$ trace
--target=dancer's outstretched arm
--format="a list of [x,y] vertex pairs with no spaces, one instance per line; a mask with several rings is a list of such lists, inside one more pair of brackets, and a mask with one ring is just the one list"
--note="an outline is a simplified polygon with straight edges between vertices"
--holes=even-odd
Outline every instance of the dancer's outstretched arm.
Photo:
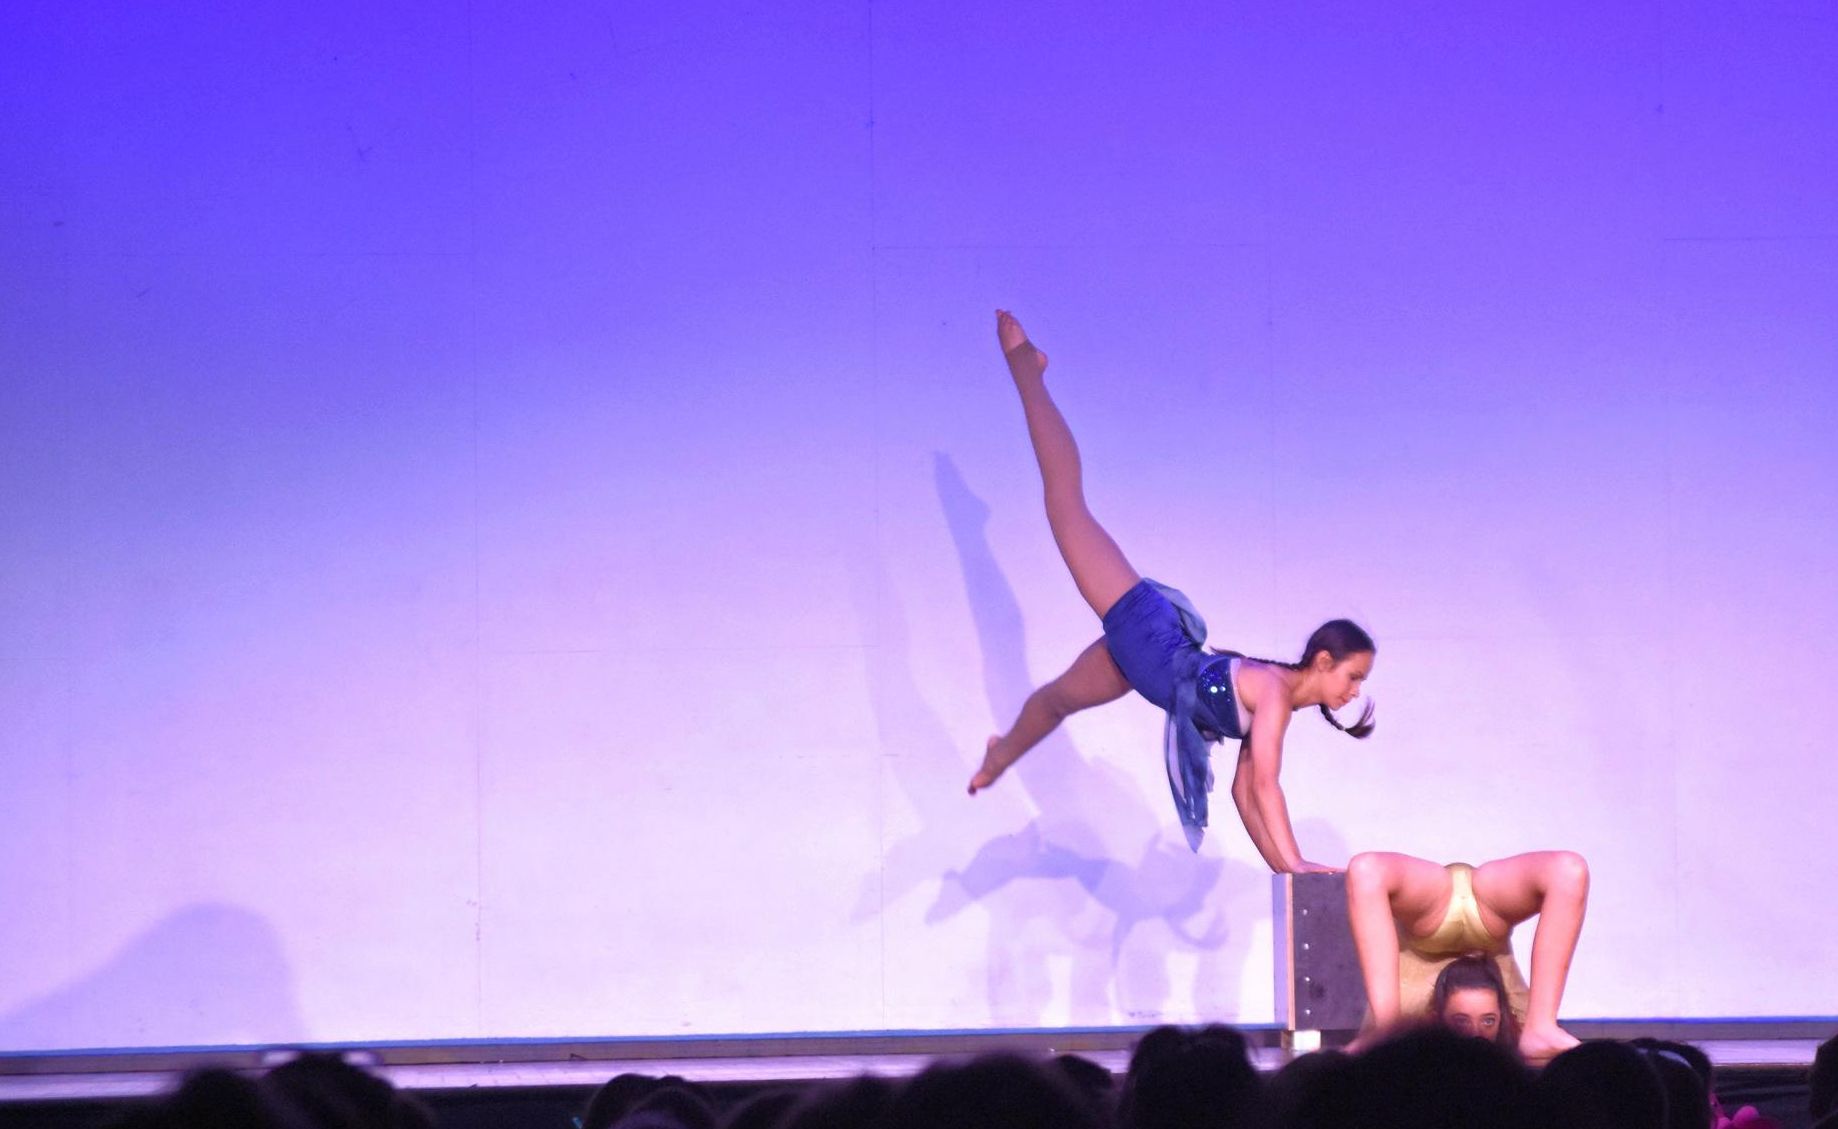
[[1274,873],[1329,872],[1335,868],[1303,860],[1294,835],[1284,795],[1279,780],[1283,742],[1290,716],[1286,700],[1271,687],[1265,687],[1258,695],[1264,708],[1253,708],[1250,737],[1242,747],[1233,782],[1232,793],[1248,834]]
[[1285,872],[1281,854],[1277,850],[1252,799],[1251,786],[1252,774],[1248,767],[1251,757],[1250,741],[1247,737],[1240,745],[1231,791],[1235,806],[1254,845],[1274,874]]
[[1281,713],[1280,720],[1265,724],[1265,734],[1260,734],[1256,716],[1252,717],[1252,737],[1239,749],[1239,766],[1231,778],[1231,800],[1237,805],[1244,829],[1274,873],[1298,873],[1329,872],[1334,867],[1304,860],[1296,843],[1296,832],[1288,823],[1288,800],[1283,799],[1283,785],[1276,780],[1283,769],[1283,731],[1288,725],[1288,713]]

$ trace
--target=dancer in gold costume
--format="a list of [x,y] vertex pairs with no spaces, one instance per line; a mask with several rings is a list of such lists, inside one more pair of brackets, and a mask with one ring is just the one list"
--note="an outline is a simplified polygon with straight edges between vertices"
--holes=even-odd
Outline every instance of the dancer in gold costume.
[[[1458,956],[1479,953],[1495,958],[1521,1026],[1519,1049],[1529,1061],[1544,1061],[1578,1042],[1557,1025],[1557,1011],[1586,910],[1589,876],[1586,860],[1572,851],[1544,851],[1513,856],[1472,867],[1461,863],[1443,865],[1402,854],[1372,852],[1354,856],[1346,869],[1349,919],[1367,991],[1372,1028],[1382,1032],[1400,1019],[1427,1015],[1431,990],[1439,969]],[[1513,958],[1510,941],[1513,927],[1535,915],[1540,919],[1533,938],[1529,986]]]

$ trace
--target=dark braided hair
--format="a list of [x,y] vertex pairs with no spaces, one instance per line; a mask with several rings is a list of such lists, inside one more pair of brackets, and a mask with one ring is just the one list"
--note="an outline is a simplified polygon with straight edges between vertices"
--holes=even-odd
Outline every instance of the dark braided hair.
[[[1246,656],[1240,652],[1223,650],[1216,652],[1299,672],[1303,671],[1317,653],[1325,651],[1335,664],[1353,655],[1363,653],[1376,654],[1376,645],[1368,633],[1352,621],[1343,618],[1328,621],[1316,629],[1309,638],[1299,661],[1291,662]],[[1333,728],[1363,740],[1375,730],[1375,704],[1368,698],[1357,722],[1351,726],[1343,725],[1324,703],[1318,707],[1322,715]]]

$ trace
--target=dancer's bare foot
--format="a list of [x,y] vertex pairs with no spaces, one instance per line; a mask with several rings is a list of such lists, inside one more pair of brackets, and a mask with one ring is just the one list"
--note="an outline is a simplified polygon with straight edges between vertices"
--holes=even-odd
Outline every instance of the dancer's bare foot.
[[986,754],[982,765],[972,777],[968,787],[968,793],[972,795],[992,785],[1018,756],[1000,750],[1000,735],[989,737],[986,747]]
[[1018,320],[1007,310],[997,310],[998,339],[1012,374],[1016,380],[1039,379],[1044,375],[1048,360],[1047,355],[1032,344]]
[[1553,1023],[1548,1025],[1527,1026],[1520,1035],[1519,1048],[1521,1055],[1529,1064],[1542,1065],[1562,1052],[1578,1045],[1580,1041]]

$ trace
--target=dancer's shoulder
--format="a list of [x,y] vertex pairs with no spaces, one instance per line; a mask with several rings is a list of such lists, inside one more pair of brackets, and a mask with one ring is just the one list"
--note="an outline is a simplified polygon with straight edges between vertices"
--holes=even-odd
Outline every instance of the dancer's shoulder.
[[1253,714],[1262,706],[1269,705],[1284,709],[1288,707],[1288,685],[1273,665],[1256,659],[1240,656],[1237,661],[1234,683],[1240,699]]

